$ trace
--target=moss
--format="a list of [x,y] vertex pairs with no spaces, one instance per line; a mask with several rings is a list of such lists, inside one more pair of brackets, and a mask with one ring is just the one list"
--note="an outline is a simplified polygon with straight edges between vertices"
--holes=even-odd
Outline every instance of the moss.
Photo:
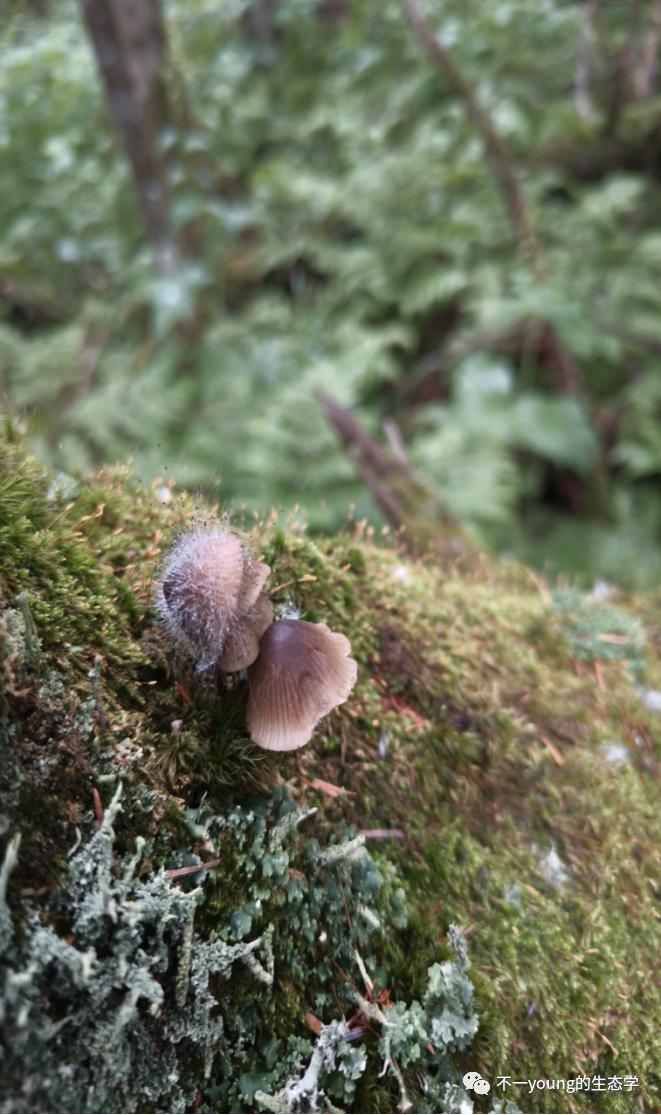
[[[17,911],[25,899],[44,905],[62,880],[72,845],[95,832],[94,786],[106,805],[119,776],[126,789],[126,809],[116,820],[118,851],[128,853],[138,835],[146,838],[146,867],[175,866],[184,855],[210,856],[203,839],[192,836],[184,810],[223,810],[252,792],[286,780],[290,795],[320,807],[311,835],[355,829],[402,830],[406,838],[379,842],[381,856],[397,867],[410,910],[409,926],[386,941],[378,959],[398,1000],[421,999],[429,964],[448,958],[448,926],[456,921],[468,934],[480,1027],[471,1051],[457,1056],[459,1068],[478,1068],[487,1079],[638,1074],[644,1111],[661,1103],[661,985],[656,974],[661,931],[661,818],[658,808],[660,724],[641,702],[637,684],[661,690],[659,596],[621,596],[603,605],[577,597],[574,610],[587,608],[597,634],[589,638],[519,566],[502,569],[469,551],[445,564],[407,559],[394,543],[377,545],[361,525],[334,539],[308,539],[295,522],[283,530],[258,523],[246,537],[254,553],[273,567],[266,589],[277,609],[286,604],[349,635],[360,670],[352,698],[320,725],[311,744],[291,757],[266,757],[247,740],[243,718],[247,694],[243,682],[226,691],[203,687],[154,625],[149,593],[163,547],[192,516],[214,512],[185,497],[162,506],[123,469],[108,470],[63,505],[47,499],[48,476],[20,450],[15,429],[2,441],[1,598],[5,616],[25,590],[44,656],[40,680],[3,660],[3,811],[6,832],[19,828],[29,849],[13,873],[9,895]],[[223,845],[224,864],[209,881],[199,923],[206,934],[250,899],[230,846]],[[526,1110],[628,1111],[633,1098],[625,1092],[535,1094],[514,1096]],[[304,1012],[314,1008],[300,979],[281,984],[275,1002],[278,1034],[305,1037]],[[354,1110],[393,1110],[397,1084],[372,1087],[369,1072],[358,1085]],[[355,793],[332,798],[309,786],[317,777]],[[630,638],[637,662],[612,653]],[[39,688],[51,674],[62,683],[59,695]]]

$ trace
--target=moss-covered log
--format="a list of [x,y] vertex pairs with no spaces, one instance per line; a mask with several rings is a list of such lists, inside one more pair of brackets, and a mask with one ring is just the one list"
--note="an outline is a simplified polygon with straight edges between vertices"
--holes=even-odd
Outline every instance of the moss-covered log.
[[[404,558],[386,532],[378,541],[365,523],[350,524],[339,537],[310,540],[296,524],[233,522],[254,554],[273,567],[266,589],[277,612],[286,604],[350,637],[359,680],[349,701],[320,723],[309,746],[279,758],[253,746],[245,730],[246,682],[205,684],[157,626],[150,591],[164,547],[192,519],[218,513],[170,487],[145,491],[127,468],[110,469],[85,484],[47,475],[23,451],[9,422],[0,445],[1,827],[5,865],[0,881],[1,1025],[0,1111],[413,1111],[496,1110],[498,1102],[523,1111],[655,1111],[661,1101],[661,981],[661,811],[659,807],[660,688],[658,596],[593,599],[566,589],[552,593],[524,570],[464,552],[446,566]],[[517,1081],[572,1081],[570,1091],[512,1084],[504,1096],[498,1075]],[[490,1095],[465,1093],[460,1080],[471,1069],[491,1083]],[[572,1084],[588,1076],[606,1081],[603,1092]]]

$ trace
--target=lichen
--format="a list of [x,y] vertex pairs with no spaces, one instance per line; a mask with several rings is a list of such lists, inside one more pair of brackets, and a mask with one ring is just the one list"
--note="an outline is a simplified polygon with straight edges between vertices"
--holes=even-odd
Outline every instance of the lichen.
[[[354,1035],[345,1019],[326,1024],[314,1049],[296,1034],[284,1035],[282,1056],[277,983],[293,977],[301,992],[324,1008],[324,987],[333,978],[329,960],[339,956],[347,972],[365,975],[364,962],[352,946],[360,942],[375,970],[373,943],[363,927],[353,934],[351,916],[360,900],[376,904],[383,924],[388,925],[388,886],[362,844],[348,838],[325,855],[312,840],[298,850],[298,826],[316,812],[298,809],[282,791],[205,819],[207,833],[231,831],[239,854],[248,900],[205,939],[195,930],[196,909],[206,899],[202,887],[181,891],[161,869],[142,883],[136,876],[146,843],[138,837],[135,854],[115,862],[113,825],[122,808],[120,782],[95,834],[71,859],[67,878],[50,903],[59,931],[32,910],[20,935],[15,932],[6,900],[7,880],[19,857],[20,837],[11,838],[0,874],[0,1024],[4,1045],[0,1068],[0,1111],[63,1112],[186,1111],[198,1092],[213,1101],[200,1109],[242,1111],[254,1101],[269,1110],[316,1111],[325,1093],[350,1104],[370,1053],[349,1043]],[[435,1056],[425,1058],[427,1070],[449,1082],[453,1074],[446,1054],[477,1029],[463,941],[455,939],[459,962],[431,968],[426,1024],[411,1027],[408,1016],[418,1018],[419,1004],[397,1009],[386,1020],[378,1054],[395,1073],[406,1101],[406,1091],[394,1058],[397,1053],[404,1066],[422,1061],[422,1041],[434,1034]],[[298,1082],[287,1077],[311,1053],[309,1062]],[[286,1081],[275,1098],[259,1089]],[[233,979],[237,965],[250,973],[248,982]],[[227,997],[239,993],[235,1011],[226,1010]],[[329,886],[337,869],[338,894]],[[306,878],[293,863],[306,866]]]

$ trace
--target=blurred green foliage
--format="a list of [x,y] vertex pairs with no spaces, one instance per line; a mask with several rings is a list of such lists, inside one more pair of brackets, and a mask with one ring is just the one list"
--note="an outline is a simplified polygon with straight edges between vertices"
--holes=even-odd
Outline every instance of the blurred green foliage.
[[[627,5],[601,5],[595,21],[588,87],[591,115],[576,111],[574,87],[583,5],[557,0],[420,1],[420,10],[460,67],[508,148],[537,230],[544,266],[535,273],[520,255],[501,194],[462,101],[426,59],[398,3],[331,0],[167,0],[172,95],[186,99],[188,130],[163,134],[170,186],[172,230],[189,247],[172,275],[157,275],[146,242],[127,162],[115,141],[100,79],[77,4],[53,3],[41,15],[15,3],[0,28],[0,385],[13,405],[32,414],[32,444],[42,458],[67,474],[131,456],[145,481],[161,476],[209,489],[222,478],[221,494],[262,511],[298,503],[307,509],[313,529],[335,529],[355,502],[359,515],[377,513],[314,398],[319,387],[349,407],[376,436],[385,417],[397,419],[413,464],[450,509],[490,544],[538,563],[638,583],[659,579],[661,516],[661,255],[657,96],[625,96],[623,57],[641,66],[652,5],[643,2],[634,40]],[[559,384],[543,338],[549,325],[577,370],[577,391],[571,395]]]

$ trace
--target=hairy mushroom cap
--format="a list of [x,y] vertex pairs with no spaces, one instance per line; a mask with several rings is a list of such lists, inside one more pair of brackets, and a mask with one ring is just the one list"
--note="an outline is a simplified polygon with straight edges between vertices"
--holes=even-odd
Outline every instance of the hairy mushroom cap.
[[242,540],[238,534],[217,528],[189,532],[175,545],[166,560],[163,571],[159,602],[159,612],[165,624],[174,635],[188,640],[201,668],[211,665],[221,654],[236,614],[242,590],[249,595],[253,586],[250,582],[250,592],[244,582],[245,562]]
[[351,646],[345,635],[331,632],[325,623],[316,624],[294,619],[282,619],[270,625],[262,638],[257,660],[247,669],[252,692],[247,714],[247,726],[254,742],[267,750],[293,750],[308,742],[315,726],[322,717],[347,699],[357,677],[357,663],[349,657]]

